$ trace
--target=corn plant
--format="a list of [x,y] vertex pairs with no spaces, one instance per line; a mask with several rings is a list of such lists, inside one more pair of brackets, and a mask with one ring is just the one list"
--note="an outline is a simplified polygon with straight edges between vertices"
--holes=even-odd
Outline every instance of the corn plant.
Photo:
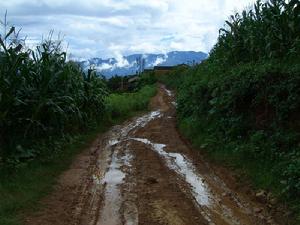
[[227,64],[235,64],[241,62],[248,62],[254,60],[278,58],[282,58],[288,56],[299,56],[300,30],[300,4],[298,0],[291,0],[287,1],[283,0],[273,0],[263,3],[259,0],[258,0],[251,10],[244,10],[240,15],[239,13],[232,15],[226,24],[225,28],[220,29],[219,41],[210,54],[215,58],[221,60]]
[[[102,119],[105,109],[105,99],[107,94],[105,85],[101,78],[92,73],[87,75],[83,73],[79,66],[73,62],[67,62],[66,57],[66,53],[62,49],[62,41],[52,41],[52,34],[34,49],[29,49],[25,47],[25,41],[18,38],[18,32],[13,26],[8,29],[3,29],[7,32],[0,37],[0,149],[0,153],[4,159],[12,155],[19,154],[19,150],[26,151],[33,143],[51,136],[62,136],[67,133],[79,131],[97,123]],[[7,24],[6,21],[2,23],[6,28]]]

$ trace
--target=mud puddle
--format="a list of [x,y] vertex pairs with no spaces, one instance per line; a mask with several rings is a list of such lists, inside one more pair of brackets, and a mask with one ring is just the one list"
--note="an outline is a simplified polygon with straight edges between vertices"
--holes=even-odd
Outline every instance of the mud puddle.
[[147,139],[137,138],[132,138],[132,140],[138,141],[150,146],[155,151],[165,160],[168,167],[184,178],[185,182],[187,182],[191,188],[191,193],[194,197],[197,203],[202,206],[210,204],[210,194],[206,186],[203,181],[203,179],[199,175],[195,173],[195,170],[193,166],[186,157],[179,153],[169,153],[163,150],[167,146],[164,144],[153,143]]
[[[216,199],[221,199],[218,197],[213,195],[209,189],[209,187],[205,184],[204,179],[200,174],[196,173],[196,169],[188,158],[184,155],[180,153],[167,152],[163,149],[167,146],[163,144],[154,143],[147,139],[141,138],[131,138],[135,141],[141,142],[151,147],[152,150],[159,154],[160,157],[163,158],[166,164],[169,169],[174,171],[189,185],[184,185],[189,187],[189,192],[193,197],[197,205],[202,216],[211,224],[215,224],[213,217],[217,217],[221,217],[223,221],[222,224],[226,224],[241,225],[240,220],[233,215],[231,209],[223,205],[220,207],[216,207]],[[211,214],[215,214],[214,216]]]
[[172,97],[173,95],[173,93],[171,91],[166,88],[164,88],[164,89],[169,97]]
[[[133,225],[138,224],[137,208],[135,204],[131,202],[129,203],[124,201],[125,192],[121,193],[122,186],[126,177],[130,175],[131,165],[131,161],[133,157],[128,149],[124,148],[124,147],[129,139],[129,133],[134,131],[136,129],[146,126],[150,121],[160,117],[162,112],[158,111],[153,111],[143,116],[138,118],[120,129],[113,129],[110,135],[110,138],[107,142],[106,150],[111,151],[111,159],[107,171],[102,179],[98,181],[99,185],[105,186],[104,199],[97,223],[97,225],[117,225],[122,224]],[[127,210],[127,208],[131,208],[131,210]],[[124,205],[127,205],[124,210]]]
[[[266,207],[256,203],[246,196],[227,186],[226,176],[217,176],[207,162],[203,162],[194,154],[192,149],[182,140],[176,129],[175,117],[176,118],[174,94],[161,85],[156,96],[151,102],[153,111],[112,128],[91,147],[89,164],[82,164],[82,174],[70,187],[69,182],[61,182],[58,191],[51,201],[45,212],[30,220],[27,225],[122,225],[245,225],[260,225],[275,224],[268,214]],[[254,211],[254,207],[261,209],[258,213]],[[59,205],[59,210],[54,211],[56,205]]]
[[122,203],[121,199],[121,195],[119,186],[122,184],[126,174],[121,170],[121,167],[124,162],[124,159],[118,157],[118,152],[116,151],[112,154],[112,158],[109,169],[104,178],[102,182],[105,186],[104,207],[102,208],[99,221],[98,220],[97,225],[112,225],[121,224],[121,219],[119,215],[119,211]]

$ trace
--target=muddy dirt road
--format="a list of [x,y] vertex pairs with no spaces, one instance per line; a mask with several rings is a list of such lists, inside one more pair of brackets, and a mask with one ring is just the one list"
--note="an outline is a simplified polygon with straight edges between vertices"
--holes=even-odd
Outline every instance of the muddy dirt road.
[[42,202],[45,206],[44,210],[27,219],[27,225],[62,225],[124,225],[197,225],[244,225],[275,224],[272,218],[267,214],[267,210],[244,193],[237,191],[235,182],[231,176],[216,170],[202,159],[198,152],[192,150],[189,146],[180,136],[176,129],[175,122],[175,107],[174,98],[171,92],[160,85],[157,96],[151,102],[151,112],[114,127],[108,132],[97,139],[90,149],[78,156],[70,169],[63,174],[54,193]]

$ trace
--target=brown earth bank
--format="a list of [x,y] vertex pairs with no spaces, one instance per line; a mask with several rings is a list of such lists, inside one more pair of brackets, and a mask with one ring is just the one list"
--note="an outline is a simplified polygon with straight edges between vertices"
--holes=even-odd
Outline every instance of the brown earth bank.
[[173,93],[160,84],[158,93],[151,101],[151,112],[114,127],[108,132],[98,137],[89,149],[87,149],[75,159],[70,169],[64,172],[60,178],[53,194],[42,201],[43,209],[25,218],[25,225],[116,225],[122,224],[129,225],[197,225],[239,225],[290,224],[286,221],[278,224],[272,216],[276,209],[266,192],[254,193],[248,188],[241,187],[232,174],[225,169],[207,162],[199,152],[193,150],[186,140],[182,138],[176,128],[176,113]]

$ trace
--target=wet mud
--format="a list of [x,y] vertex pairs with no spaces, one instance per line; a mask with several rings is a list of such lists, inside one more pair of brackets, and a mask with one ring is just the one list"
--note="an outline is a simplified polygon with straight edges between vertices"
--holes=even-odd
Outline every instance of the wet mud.
[[253,199],[244,192],[234,188],[234,181],[218,171],[194,151],[181,137],[176,128],[176,104],[174,100],[174,94],[161,85],[156,96],[151,101],[151,112],[114,127],[107,133],[98,137],[91,147],[77,157],[70,169],[62,175],[54,193],[43,201],[44,209],[26,218],[26,224],[31,225],[43,224],[110,225],[163,225],[167,224],[172,225],[260,225],[269,224],[276,225],[267,208]]

